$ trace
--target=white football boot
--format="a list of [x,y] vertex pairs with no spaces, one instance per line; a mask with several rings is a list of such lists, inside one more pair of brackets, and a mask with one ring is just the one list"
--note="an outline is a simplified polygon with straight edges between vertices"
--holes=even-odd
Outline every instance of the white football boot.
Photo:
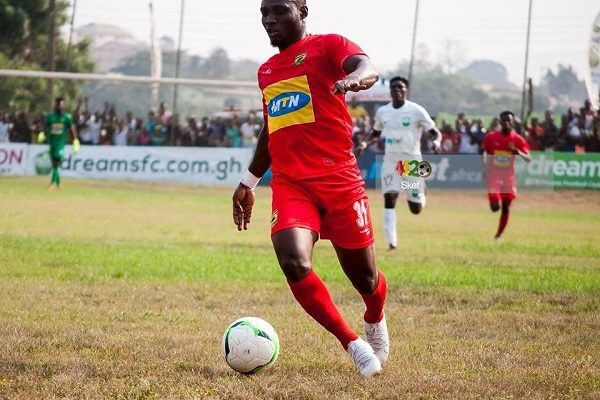
[[365,322],[365,333],[367,342],[371,345],[372,349],[382,365],[385,363],[388,357],[390,344],[386,320],[384,315],[380,322],[374,323],[369,323]]
[[359,338],[349,343],[347,350],[361,375],[367,378],[371,377],[381,372],[381,364],[370,345],[360,337]]

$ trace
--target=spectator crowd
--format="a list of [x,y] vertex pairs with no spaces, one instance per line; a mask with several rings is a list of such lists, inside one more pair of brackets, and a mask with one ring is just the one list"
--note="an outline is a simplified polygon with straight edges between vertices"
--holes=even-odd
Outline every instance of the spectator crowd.
[[[600,152],[600,118],[598,112],[593,109],[590,101],[586,100],[578,112],[570,107],[566,113],[560,116],[560,123],[556,123],[553,113],[549,109],[545,112],[543,118],[529,116],[523,121],[517,118],[515,128],[516,132],[525,138],[532,151],[555,151],[580,153],[593,152]],[[483,120],[478,118],[469,120],[464,113],[458,113],[454,121],[441,120],[436,122],[442,134],[442,141],[441,146],[443,154],[481,154],[483,139],[489,131],[500,130],[499,117],[493,118],[489,124],[484,124]],[[350,104],[349,109],[354,122],[354,143],[359,143],[367,137],[372,127],[372,117],[360,106]],[[422,142],[422,154],[428,154],[432,152],[433,144],[431,139],[423,135]],[[376,144],[371,146],[371,151],[382,152],[381,147]]]
[[[114,104],[105,102],[101,110],[91,111],[86,97],[79,101],[75,110],[71,113],[82,145],[153,146],[194,146],[217,147],[253,147],[256,143],[258,135],[262,127],[262,116],[253,111],[245,112],[232,110],[203,117],[199,120],[193,114],[181,122],[178,115],[167,110],[164,103],[161,103],[157,111],[149,111],[145,117],[134,117],[129,110],[122,115],[117,114]],[[37,143],[38,133],[44,130],[45,116],[41,115],[30,119],[25,112],[2,113],[0,115],[0,142],[14,142]]]
[[[245,112],[232,110],[203,117],[199,120],[193,115],[181,121],[179,116],[167,110],[163,102],[156,111],[149,111],[145,117],[134,117],[130,111],[118,116],[114,105],[105,101],[102,110],[91,111],[87,98],[80,100],[72,114],[81,143],[85,145],[150,146],[254,147],[263,124],[261,112]],[[532,151],[557,151],[581,153],[600,151],[600,118],[597,111],[593,109],[590,101],[586,100],[579,111],[571,108],[557,120],[549,109],[542,118],[528,116],[524,121],[517,120],[516,132],[526,139]],[[480,154],[483,140],[488,131],[499,129],[499,119],[494,117],[488,125],[480,119],[468,119],[463,113],[459,113],[454,121],[436,121],[442,134],[442,154]],[[0,112],[0,143],[11,142],[37,143],[38,133],[44,129],[44,115],[32,118],[23,112]],[[349,104],[349,110],[354,122],[354,139],[356,144],[366,138],[372,127],[372,117],[361,105]],[[431,139],[424,136],[422,142],[422,153],[431,153],[432,146]],[[371,149],[376,152],[382,152],[376,143]]]

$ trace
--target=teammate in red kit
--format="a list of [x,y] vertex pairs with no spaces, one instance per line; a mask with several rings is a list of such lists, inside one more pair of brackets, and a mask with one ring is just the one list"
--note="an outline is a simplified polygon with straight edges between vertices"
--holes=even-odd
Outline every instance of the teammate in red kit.
[[[272,197],[271,239],[278,261],[294,297],[307,313],[336,337],[348,352],[361,374],[367,378],[379,373],[389,353],[389,338],[383,309],[386,295],[386,282],[382,273],[375,268],[374,241],[368,200],[352,148],[352,124],[345,101],[345,92],[369,89],[378,79],[378,75],[370,61],[358,45],[339,35],[314,35],[306,33],[305,22],[308,12],[305,0],[263,0],[261,4],[262,23],[273,46],[280,50],[258,69],[258,83],[263,95],[263,110],[265,125],[259,137],[255,152],[248,169],[233,195],[233,219],[239,230],[246,229],[250,222],[255,198],[253,189],[270,166],[274,177],[271,183]],[[350,328],[335,305],[327,288],[312,266],[313,246],[319,238],[331,240],[343,270],[366,304],[364,316],[366,342]]]
[[495,237],[496,241],[500,238],[508,222],[511,202],[516,198],[516,179],[514,169],[514,156],[519,155],[527,162],[532,161],[529,152],[529,147],[525,139],[519,135],[513,130],[514,122],[514,114],[509,111],[505,111],[500,114],[501,131],[491,131],[483,140],[483,158],[486,177],[487,192],[491,210],[495,212],[501,209],[499,225]]

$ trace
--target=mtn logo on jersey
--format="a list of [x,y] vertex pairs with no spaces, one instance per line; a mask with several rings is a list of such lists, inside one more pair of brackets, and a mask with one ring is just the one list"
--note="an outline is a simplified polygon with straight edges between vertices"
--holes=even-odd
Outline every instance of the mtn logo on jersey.
[[510,167],[512,158],[513,158],[513,153],[508,151],[498,150],[497,149],[494,153],[493,158],[493,164],[498,167]]
[[276,82],[268,86],[263,90],[263,94],[267,107],[269,135],[280,129],[294,125],[315,122],[311,92],[308,84],[307,77],[305,75]]
[[411,118],[409,117],[403,117],[402,120],[402,124],[404,127],[408,127],[409,126],[411,122]]
[[302,53],[297,55],[294,60],[293,65],[296,66],[303,64],[307,55],[306,51]]

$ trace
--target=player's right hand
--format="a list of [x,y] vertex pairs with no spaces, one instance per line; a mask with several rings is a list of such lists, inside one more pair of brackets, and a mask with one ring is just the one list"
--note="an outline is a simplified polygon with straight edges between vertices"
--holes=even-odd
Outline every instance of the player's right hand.
[[358,145],[353,148],[353,152],[355,156],[356,157],[357,157],[361,156],[368,146],[368,143],[365,141],[361,141]]
[[255,201],[255,195],[254,190],[247,187],[241,184],[240,183],[232,195],[233,211],[233,220],[240,232],[242,228],[247,231],[247,227],[250,222],[251,218],[253,205]]

